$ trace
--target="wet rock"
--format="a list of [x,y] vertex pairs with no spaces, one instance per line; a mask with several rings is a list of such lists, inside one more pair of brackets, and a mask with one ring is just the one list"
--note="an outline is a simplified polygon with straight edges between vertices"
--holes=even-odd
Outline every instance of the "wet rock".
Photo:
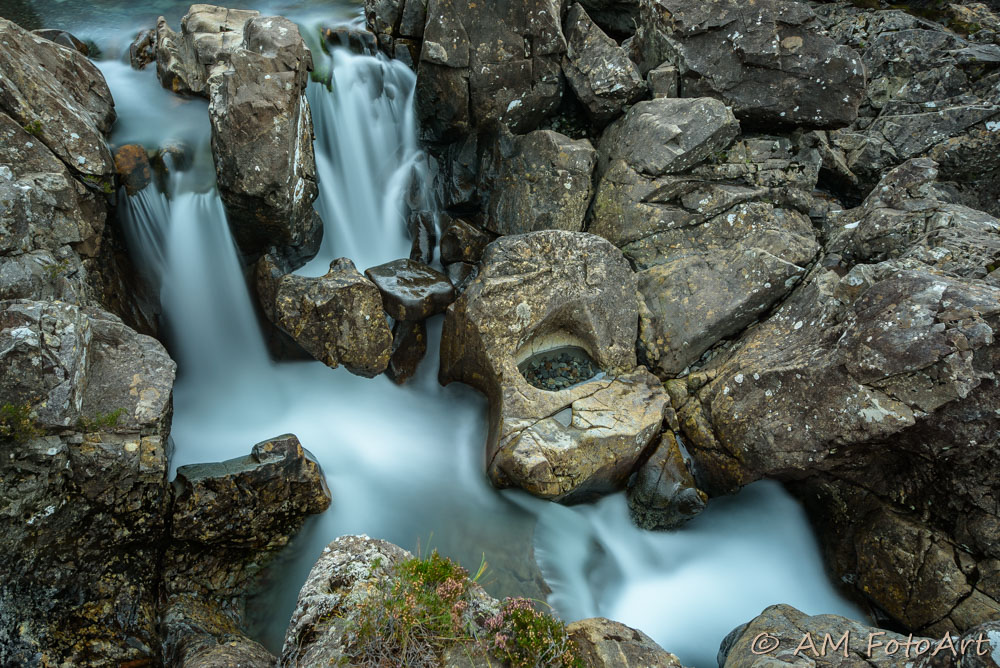
[[489,234],[462,219],[453,219],[442,234],[440,244],[441,261],[446,265],[458,262],[476,263],[480,260],[485,249],[492,238]]
[[763,127],[785,125],[816,127],[843,127],[855,121],[865,88],[865,71],[860,55],[823,34],[822,25],[809,5],[788,0],[760,0],[752,5],[734,0],[697,1],[693,0],[642,0],[639,27],[633,46],[643,73],[667,61],[679,68],[682,94],[686,97],[717,97],[733,108],[735,115],[750,126]]
[[437,231],[437,222],[433,213],[429,212],[412,213],[408,222],[408,229],[411,241],[410,259],[423,264],[428,265],[433,262]]
[[[501,238],[488,246],[479,275],[447,312],[442,339],[440,382],[465,381],[489,397],[492,427],[487,442],[487,464],[490,477],[497,486],[518,486],[542,497],[571,502],[622,487],[633,465],[660,429],[666,396],[659,382],[644,369],[636,366],[634,345],[638,312],[634,278],[625,257],[607,241],[593,235],[560,231],[547,231]],[[606,375],[555,393],[531,386],[517,368],[534,355],[565,346],[581,347]]]
[[426,354],[427,346],[427,338],[426,325],[422,322],[415,322],[397,321],[393,327],[393,335],[392,352],[388,368],[387,374],[393,382],[402,385],[415,375],[418,365]]
[[0,18],[0,37],[5,47],[0,54],[0,109],[51,151],[74,173],[100,189],[113,187],[114,167],[111,153],[105,139],[116,118],[111,94],[101,73],[83,54],[27,32],[12,22]]
[[174,365],[158,341],[135,333],[110,314],[93,308],[21,300],[0,302],[0,404],[26,409],[27,426],[0,440],[0,496],[6,500],[0,514],[2,553],[15,556],[0,565],[0,611],[17,610],[16,615],[0,613],[0,665],[34,665],[40,652],[61,665],[114,665],[136,660],[157,660],[157,566],[165,528],[167,446]]
[[235,240],[244,253],[254,258],[273,245],[295,263],[314,254],[320,241],[321,224],[311,205],[318,194],[312,140],[312,120],[305,93],[313,60],[294,23],[282,17],[263,17],[254,11],[233,10],[207,5],[194,5],[181,22],[181,33],[174,33],[161,17],[157,30],[157,66],[161,84],[175,92],[208,96],[213,150],[220,193],[228,211]]
[[898,668],[917,664],[921,648],[926,653],[936,650],[941,638],[910,637],[873,627],[835,615],[809,616],[788,605],[774,605],[767,608],[757,617],[733,631],[723,642],[719,655],[719,668],[742,668],[772,666],[778,664],[797,667],[863,665],[882,666]]
[[367,269],[364,274],[375,284],[381,294],[383,307],[386,313],[395,320],[412,322],[421,321],[444,311],[455,298],[454,289],[446,276],[426,265],[409,259],[401,259]]
[[629,58],[625,50],[603,32],[592,20],[580,4],[574,4],[565,18],[565,31],[568,47],[563,66],[563,71],[570,86],[586,110],[592,121],[602,126],[614,119],[646,93],[646,86],[637,68]]
[[457,262],[447,265],[446,270],[447,274],[454,287],[457,295],[463,293],[470,283],[478,276],[479,270],[477,265],[464,262]]
[[377,40],[375,34],[369,31],[353,29],[345,26],[339,26],[331,28],[325,28],[321,30],[321,35],[328,46],[334,48],[345,48],[354,53],[364,55],[374,55],[377,51]]
[[513,136],[502,130],[480,176],[480,192],[488,194],[486,228],[498,234],[516,234],[551,229],[581,231],[591,196],[591,180],[597,154],[588,140],[573,140],[552,130],[538,130],[522,136]]
[[127,194],[131,196],[136,194],[147,186],[152,180],[152,168],[146,150],[141,145],[131,144],[118,148],[114,154],[115,169],[121,184],[126,190]]
[[707,503],[707,495],[698,489],[675,435],[669,431],[664,433],[657,448],[646,462],[638,469],[628,485],[627,498],[631,516],[638,527],[649,530],[674,529],[696,516],[704,509]]
[[358,272],[349,259],[342,258],[332,262],[328,274],[318,278],[310,278],[289,274],[282,276],[277,283],[274,306],[275,323],[315,358],[334,368],[343,364],[350,372],[367,377],[378,375],[386,369],[390,359],[392,336],[383,312],[382,298],[377,287]]
[[136,37],[129,46],[129,61],[132,68],[138,70],[143,70],[148,65],[156,61],[157,55],[157,31],[154,29],[140,31]]
[[86,44],[67,31],[56,29],[42,29],[32,31],[33,34],[65,47],[76,51],[86,57],[90,57],[90,49]]
[[568,624],[567,631],[580,650],[585,665],[594,667],[643,668],[681,668],[680,660],[674,655],[664,650],[645,634],[618,622],[603,618],[590,618]]

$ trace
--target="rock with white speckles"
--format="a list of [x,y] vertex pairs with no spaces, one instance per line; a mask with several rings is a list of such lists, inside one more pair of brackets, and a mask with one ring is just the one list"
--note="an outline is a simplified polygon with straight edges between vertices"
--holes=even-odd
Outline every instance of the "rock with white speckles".
[[[486,446],[488,474],[498,487],[518,486],[537,496],[567,502],[588,499],[623,487],[638,458],[661,431],[666,395],[659,381],[636,362],[634,345],[638,315],[634,274],[620,251],[599,236],[561,231],[545,231],[499,238],[487,248],[479,275],[447,311],[442,338],[440,381],[463,381],[482,391],[490,399],[491,427]],[[582,383],[554,391],[533,387],[517,368],[538,354],[568,346],[581,347],[604,373]]]
[[838,44],[822,32],[822,25],[809,5],[789,0],[758,0],[752,4],[740,0],[641,0],[639,29],[631,46],[643,74],[667,61],[679,68],[681,96],[690,97],[712,96],[723,100],[747,126],[770,127],[777,125],[832,128],[847,126],[856,119],[865,88],[865,67],[858,52]]

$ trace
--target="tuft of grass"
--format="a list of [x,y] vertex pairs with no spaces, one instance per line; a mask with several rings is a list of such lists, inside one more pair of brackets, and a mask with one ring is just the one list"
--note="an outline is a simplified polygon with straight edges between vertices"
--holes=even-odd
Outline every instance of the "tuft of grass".
[[5,403],[0,408],[0,441],[20,443],[42,435],[42,431],[36,424],[31,415],[32,409],[28,403],[21,404]]
[[34,120],[25,124],[23,128],[26,132],[37,138],[41,138],[43,130],[42,123],[38,120]]
[[125,412],[124,408],[118,408],[111,412],[107,413],[99,413],[92,419],[81,416],[78,420],[78,427],[81,431],[88,432],[95,432],[105,428],[109,429],[117,426],[120,419]]

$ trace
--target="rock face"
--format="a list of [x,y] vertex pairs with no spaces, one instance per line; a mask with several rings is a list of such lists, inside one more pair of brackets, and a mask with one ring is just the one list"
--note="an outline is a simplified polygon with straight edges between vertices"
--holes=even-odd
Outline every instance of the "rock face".
[[175,481],[170,541],[164,557],[166,594],[164,655],[170,665],[217,665],[208,661],[243,661],[245,665],[273,665],[273,658],[263,647],[243,637],[240,627],[243,620],[243,600],[256,576],[301,527],[307,515],[323,512],[330,504],[329,491],[317,464],[306,454],[295,435],[285,435],[255,445],[250,455],[224,462],[179,467]]
[[627,500],[631,515],[636,525],[647,530],[660,530],[676,528],[700,513],[707,504],[707,495],[698,489],[675,435],[671,432],[665,432],[658,447],[628,482]]
[[563,71],[570,86],[594,122],[602,126],[618,116],[646,93],[646,86],[636,66],[629,58],[627,52],[597,26],[580,4],[574,4],[566,16],[565,31],[568,47],[563,64]]
[[603,618],[591,618],[568,624],[567,629],[571,638],[579,647],[584,665],[597,667],[644,668],[681,668],[681,662],[676,656],[662,649],[650,638],[642,632],[614,621]]
[[156,566],[165,526],[167,447],[174,365],[157,341],[135,333],[114,316],[95,308],[20,300],[0,302],[0,403],[5,407],[3,421],[9,426],[8,406],[25,413],[23,426],[0,440],[0,487],[3,554],[10,555],[0,567],[0,664],[35,666],[43,652],[48,661],[78,665],[105,665],[157,657]]
[[455,298],[455,292],[447,276],[422,263],[407,259],[400,259],[365,270],[365,276],[375,284],[381,294],[383,307],[388,315],[398,321],[419,322],[444,311]]
[[322,227],[311,205],[318,194],[312,140],[312,119],[304,92],[313,62],[295,24],[282,17],[263,17],[254,11],[230,10],[209,5],[194,5],[182,20],[180,34],[172,31],[161,16],[157,30],[157,65],[161,83],[172,91],[208,96],[214,155],[220,193],[227,207],[235,240],[244,253],[255,257],[274,245],[294,261],[312,255],[318,247]]
[[686,389],[674,403],[702,485],[711,494],[724,493],[763,476],[787,480],[810,509],[834,571],[906,628],[930,635],[965,630],[1000,613],[1000,560],[993,539],[997,518],[995,483],[983,474],[998,458],[1000,424],[994,410],[998,396],[996,331],[1000,323],[1000,287],[983,262],[995,262],[994,221],[932,198],[933,163],[915,160],[890,173],[861,208],[836,215],[831,245],[845,254],[824,257],[805,283],[765,322],[747,331],[738,343],[686,380]]
[[781,125],[842,128],[855,120],[865,87],[865,70],[860,56],[849,48],[838,44],[821,32],[822,25],[808,5],[788,0],[759,0],[751,5],[737,0],[642,0],[639,27],[633,46],[644,73],[666,61],[679,68],[681,94],[686,97],[713,96],[731,106],[737,117],[751,126],[762,127]]
[[[501,238],[487,248],[481,272],[447,313],[442,338],[440,382],[462,381],[477,388],[490,398],[491,414],[487,453],[488,474],[497,486],[518,486],[544,498],[569,501],[600,494],[622,486],[639,456],[660,430],[666,396],[659,382],[643,368],[636,368],[634,344],[638,314],[632,272],[621,253],[604,240],[589,234],[549,231]],[[517,368],[534,355],[569,345],[582,348],[606,374],[556,393],[532,387]]]
[[581,232],[591,196],[591,179],[596,160],[596,151],[588,140],[574,140],[551,130],[539,130],[520,137],[501,131],[491,152],[480,172],[480,191],[488,194],[486,228],[498,234],[516,234],[551,229]]
[[350,260],[343,258],[332,261],[328,274],[319,278],[309,278],[288,274],[280,277],[275,284],[273,307],[264,309],[274,315],[274,322],[314,357],[333,368],[342,364],[353,373],[371,378],[385,371],[390,359],[392,336],[383,312],[383,304],[378,288],[358,272]]
[[[901,668],[908,665],[925,665],[919,661],[922,654],[925,661],[942,641],[942,637],[932,638],[910,637],[872,627],[835,615],[809,616],[788,605],[775,605],[765,609],[758,617],[732,631],[723,642],[719,652],[719,668],[743,668],[771,666],[778,664],[792,666],[832,666],[867,665]],[[947,649],[943,649],[937,660],[952,659],[943,665],[954,665],[955,656]],[[974,649],[967,655],[976,655]]]

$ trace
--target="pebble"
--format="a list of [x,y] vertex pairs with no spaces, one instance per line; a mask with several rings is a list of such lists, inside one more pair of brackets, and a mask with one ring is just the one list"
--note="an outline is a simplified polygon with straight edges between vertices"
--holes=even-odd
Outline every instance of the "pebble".
[[545,353],[530,358],[521,368],[522,374],[531,385],[540,389],[551,391],[558,391],[594,377],[602,370],[584,353],[564,350],[559,352]]

